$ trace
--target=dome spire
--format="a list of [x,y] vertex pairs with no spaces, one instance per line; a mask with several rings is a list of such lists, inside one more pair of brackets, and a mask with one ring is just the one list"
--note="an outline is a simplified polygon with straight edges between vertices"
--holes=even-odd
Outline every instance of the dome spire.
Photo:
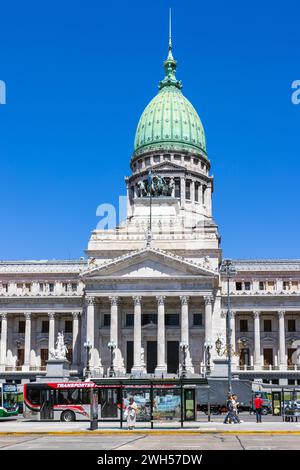
[[172,24],[171,7],[169,10],[169,34],[168,51],[168,55],[166,61],[164,62],[165,74],[165,78],[159,82],[159,90],[166,86],[175,86],[180,89],[182,88],[182,83],[176,77],[176,73],[177,63],[173,56],[172,49]]

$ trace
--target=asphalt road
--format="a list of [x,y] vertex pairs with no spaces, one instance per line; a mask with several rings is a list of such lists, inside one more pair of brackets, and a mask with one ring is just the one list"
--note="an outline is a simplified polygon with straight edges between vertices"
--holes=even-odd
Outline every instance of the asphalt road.
[[24,436],[20,437],[16,436],[0,436],[0,450],[114,450],[194,450],[286,450],[300,450],[300,440],[299,436],[287,435],[225,435],[220,434],[200,435],[174,435],[170,436],[166,435],[152,435],[145,434],[141,435],[115,435],[79,436]]

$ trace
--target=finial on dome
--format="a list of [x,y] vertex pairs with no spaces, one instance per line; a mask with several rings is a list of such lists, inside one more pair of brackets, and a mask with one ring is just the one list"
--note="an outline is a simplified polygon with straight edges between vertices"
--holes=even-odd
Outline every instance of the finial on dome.
[[169,34],[168,51],[168,55],[166,60],[164,63],[165,73],[165,77],[159,84],[160,89],[166,86],[171,86],[171,85],[175,86],[180,89],[182,88],[182,82],[176,79],[176,71],[177,63],[173,56],[172,49],[172,13],[170,7],[169,12]]

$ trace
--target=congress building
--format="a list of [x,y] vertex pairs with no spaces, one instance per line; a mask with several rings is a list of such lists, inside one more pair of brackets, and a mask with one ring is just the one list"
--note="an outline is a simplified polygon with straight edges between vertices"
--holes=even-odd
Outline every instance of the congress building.
[[[234,270],[229,277],[221,268],[222,260],[219,229],[213,217],[212,200],[214,185],[203,126],[195,109],[182,92],[182,82],[176,78],[176,63],[170,43],[164,66],[164,75],[157,94],[144,110],[138,122],[130,164],[130,174],[125,180],[127,195],[127,218],[118,226],[105,230],[95,229],[91,234],[84,257],[79,260],[54,260],[0,261],[0,316],[1,320],[0,381],[22,383],[35,380],[37,375],[44,375],[50,352],[54,348],[58,332],[64,331],[72,377],[83,377],[88,361],[92,377],[107,376],[112,369],[116,376],[141,376],[174,377],[181,373],[183,365],[189,375],[199,377],[209,372],[213,374],[218,358],[226,357],[226,326],[228,303],[228,286],[231,305],[229,319],[231,334],[232,371],[235,375],[274,384],[300,384],[300,373],[297,356],[297,346],[300,339],[300,260],[231,260]],[[90,343],[89,354],[83,345]]]

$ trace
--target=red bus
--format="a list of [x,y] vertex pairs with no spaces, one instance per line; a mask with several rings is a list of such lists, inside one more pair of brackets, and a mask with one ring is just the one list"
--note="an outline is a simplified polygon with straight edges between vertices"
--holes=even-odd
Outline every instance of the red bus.
[[67,422],[78,420],[90,420],[90,407],[91,397],[90,392],[92,388],[98,388],[98,397],[99,408],[98,413],[99,419],[107,419],[109,420],[120,419],[120,388],[116,386],[107,388],[98,387],[94,382],[57,382],[53,383],[29,383],[24,385],[24,411],[23,413],[25,418],[40,420],[59,420]]

